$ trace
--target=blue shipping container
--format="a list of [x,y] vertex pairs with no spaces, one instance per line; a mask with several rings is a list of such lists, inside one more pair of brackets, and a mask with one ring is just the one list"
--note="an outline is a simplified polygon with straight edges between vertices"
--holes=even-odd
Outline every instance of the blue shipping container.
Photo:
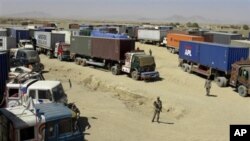
[[210,43],[201,42],[185,41],[181,41],[180,45],[179,58],[194,62],[215,69],[225,72],[230,72],[232,64],[242,59],[247,59],[249,55],[249,48],[243,47],[233,46],[220,44]]
[[110,38],[123,39],[128,39],[129,38],[128,35],[124,34],[119,34],[107,33],[101,32],[97,30],[93,30],[91,33],[91,36],[94,37]]
[[9,56],[7,52],[0,52],[0,99],[1,101],[1,97],[2,97],[5,90],[6,82],[8,80],[9,64]]
[[10,31],[10,35],[11,37],[15,37],[16,39],[16,43],[20,42],[18,41],[24,39],[29,39],[30,38],[29,35],[29,30],[28,29],[16,28],[11,28]]

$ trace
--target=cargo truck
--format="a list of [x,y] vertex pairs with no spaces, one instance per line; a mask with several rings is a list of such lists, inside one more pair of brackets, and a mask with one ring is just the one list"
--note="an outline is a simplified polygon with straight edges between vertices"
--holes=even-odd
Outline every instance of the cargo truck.
[[238,91],[239,95],[244,97],[250,94],[250,79],[248,74],[250,73],[250,60],[245,61],[249,55],[249,48],[237,46],[233,46],[220,44],[200,42],[188,41],[181,41],[180,46],[179,55],[180,65],[184,71],[190,73],[194,72],[208,77],[209,78],[214,79],[218,86],[223,87],[229,85],[235,87]]
[[40,52],[47,54],[47,55],[49,58],[53,58],[55,47],[56,43],[59,42],[65,42],[65,35],[63,34],[54,33],[42,31],[35,31],[34,36],[35,34],[36,44],[38,48],[36,49]]
[[132,78],[136,80],[141,79],[147,80],[150,79],[159,79],[159,72],[155,71],[156,65],[153,56],[147,55],[141,51],[134,51],[135,47],[135,41],[131,39],[104,38],[87,36],[73,36],[71,39],[71,45],[70,50],[71,54],[71,58],[75,60],[76,64],[84,66],[88,65],[92,65],[101,67],[106,68],[112,71],[112,74],[117,75],[123,72],[131,75]]
[[210,42],[222,44],[230,44],[231,42],[231,40],[240,40],[242,39],[242,35],[240,34],[229,33],[219,32],[215,32],[209,31],[211,32],[207,32],[203,34],[203,38],[204,37],[206,42]]
[[79,124],[77,124],[79,119],[76,115],[74,111],[69,108],[68,107],[58,103],[36,104],[29,103],[29,106],[20,106],[8,108],[4,108],[0,109],[0,141],[22,141],[26,140],[41,141],[82,141],[84,140],[82,131],[80,131]]
[[70,59],[70,52],[69,47],[70,49],[70,44],[59,42],[60,43],[56,43],[55,49],[54,52],[54,56],[52,57],[56,57],[58,60],[62,61],[65,60],[69,61]]
[[0,51],[6,51],[12,48],[16,48],[16,38],[12,37],[10,37],[0,36]]
[[167,45],[166,45],[168,50],[172,53],[178,53],[179,51],[180,41],[204,41],[204,38],[200,36],[196,36],[184,34],[176,33],[168,33],[167,36]]
[[160,46],[163,41],[163,38],[166,37],[167,32],[172,29],[147,29],[139,28],[138,30],[138,34],[137,36],[138,40],[142,43],[150,43]]

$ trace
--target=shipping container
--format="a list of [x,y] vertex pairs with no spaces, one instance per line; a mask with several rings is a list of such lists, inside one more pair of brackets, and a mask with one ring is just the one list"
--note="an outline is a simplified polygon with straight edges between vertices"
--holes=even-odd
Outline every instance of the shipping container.
[[70,44],[71,36],[71,32],[67,30],[53,30],[52,33],[63,34],[65,35],[65,41],[64,39],[65,43]]
[[0,36],[0,51],[4,51],[8,50],[12,48],[16,48],[16,38],[12,37]]
[[9,28],[7,29],[10,37],[12,37],[16,38],[16,43],[18,43],[20,39],[21,40],[25,40],[30,39],[29,32],[29,30],[24,28]]
[[[241,46],[241,47],[244,46],[244,47],[247,47],[250,48],[250,41],[249,40],[231,40],[231,45],[233,45],[233,46]],[[250,52],[249,52],[249,55],[250,55]],[[250,56],[249,56],[249,59],[250,59]],[[250,49],[249,50],[250,51]]]
[[227,73],[230,73],[231,69],[231,65],[237,61],[241,60],[242,59],[247,59],[249,54],[249,48],[237,46],[232,46],[228,45],[211,43],[199,42],[185,41],[181,41],[180,43],[179,58],[195,63],[200,64],[207,67]]
[[94,37],[109,38],[124,39],[128,39],[129,38],[128,35],[124,34],[119,34],[107,33],[96,30],[92,30],[94,31],[91,31],[91,36]]
[[125,33],[131,38],[133,39],[137,39],[137,34],[138,26],[127,26],[126,29]]
[[91,56],[91,37],[89,36],[72,36],[71,39],[71,43],[70,52],[74,54],[77,54],[81,56],[89,56],[87,57]]
[[80,30],[78,29],[70,29],[71,35],[72,36],[79,36],[80,34]]
[[79,29],[80,27],[80,25],[78,24],[69,24],[69,29]]
[[226,44],[230,44],[231,42],[231,40],[240,40],[242,39],[242,35],[240,34],[227,33],[217,32],[208,32],[204,33],[204,36],[206,36],[210,38],[209,40],[213,42],[213,43]]
[[180,44],[180,41],[204,41],[204,38],[201,36],[197,36],[182,34],[174,33],[171,33],[167,34],[167,47],[171,49],[174,49],[173,53],[174,52],[178,52]]
[[151,41],[160,42],[164,40],[162,39],[166,36],[167,30],[163,30],[151,29],[138,29],[138,40],[142,40],[148,42],[146,41],[153,42]]
[[50,50],[54,50],[55,48],[55,43],[60,42],[65,42],[65,35],[63,34],[52,33],[43,31],[35,31],[35,38],[37,41],[37,46],[44,49]]
[[7,29],[0,28],[0,36],[7,36]]
[[2,101],[3,95],[5,90],[6,84],[7,79],[8,81],[8,73],[10,68],[9,67],[9,56],[8,52],[0,51],[0,101]]
[[54,27],[38,27],[38,31],[51,32],[57,28]]
[[100,58],[110,60],[116,61],[120,61],[125,59],[125,55],[123,55],[127,52],[129,52],[135,49],[135,41],[130,39],[116,39],[100,38],[96,38],[92,37],[91,42],[92,49],[91,50],[92,57]]

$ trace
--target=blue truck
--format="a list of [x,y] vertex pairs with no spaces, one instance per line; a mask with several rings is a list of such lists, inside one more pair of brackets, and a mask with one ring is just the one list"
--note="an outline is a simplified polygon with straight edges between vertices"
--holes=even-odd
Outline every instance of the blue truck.
[[189,41],[181,41],[180,45],[179,54],[179,66],[186,72],[190,73],[194,72],[206,76],[211,79],[214,79],[218,86],[223,87],[230,85],[236,88],[241,96],[247,96],[250,91],[249,86],[250,82],[249,80],[248,73],[250,73],[250,61],[248,60],[249,54],[249,48],[244,47],[221,44],[201,42]]

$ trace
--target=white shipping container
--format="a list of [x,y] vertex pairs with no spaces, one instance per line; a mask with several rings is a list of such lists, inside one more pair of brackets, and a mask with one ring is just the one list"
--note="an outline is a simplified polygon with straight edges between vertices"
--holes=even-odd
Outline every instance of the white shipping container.
[[53,30],[52,33],[65,34],[65,43],[70,44],[71,34],[71,32],[66,30]]
[[162,41],[165,36],[166,36],[167,30],[159,30],[143,29],[138,29],[138,39],[141,40],[157,41]]
[[16,48],[16,38],[12,37],[6,37],[2,36],[1,38],[0,36],[0,51],[8,50],[12,48]]

